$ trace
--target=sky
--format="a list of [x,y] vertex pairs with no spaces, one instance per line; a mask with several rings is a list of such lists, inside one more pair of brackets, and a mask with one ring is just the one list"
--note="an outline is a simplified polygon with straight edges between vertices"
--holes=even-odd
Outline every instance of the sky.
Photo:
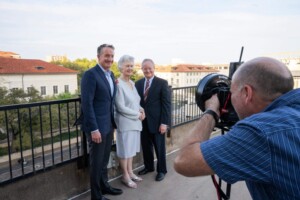
[[283,52],[291,52],[300,55],[300,0],[294,0],[203,0],[58,0],[0,0],[0,51],[8,51],[18,53],[25,59],[38,59],[45,60],[48,55],[65,55],[71,60],[82,58],[95,59],[97,47],[104,43],[113,44],[115,48],[115,62],[124,54],[135,56],[136,62],[140,62],[145,58],[152,58],[156,64],[163,65],[181,63],[197,64],[212,63],[229,63],[239,60],[242,46],[244,49],[242,57],[243,62],[258,56],[273,56]]

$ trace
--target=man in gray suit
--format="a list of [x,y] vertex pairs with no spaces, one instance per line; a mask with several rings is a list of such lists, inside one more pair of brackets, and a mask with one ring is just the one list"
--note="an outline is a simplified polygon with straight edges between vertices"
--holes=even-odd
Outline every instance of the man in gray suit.
[[122,190],[111,187],[108,183],[107,165],[109,160],[115,124],[113,115],[114,113],[114,98],[116,93],[114,75],[110,70],[111,65],[113,64],[114,54],[114,49],[113,45],[103,44],[98,47],[97,52],[98,64],[84,73],[81,83],[81,103],[83,116],[82,129],[85,133],[89,144],[90,164],[90,175],[91,197],[92,200],[106,200],[103,194],[117,195],[122,194]]
[[136,87],[139,94],[141,98],[141,105],[144,109],[146,117],[143,121],[143,129],[141,135],[141,142],[143,151],[143,155],[145,168],[139,171],[139,175],[143,175],[154,171],[154,154],[153,150],[154,148],[157,158],[157,174],[155,180],[160,181],[164,179],[166,172],[167,174],[166,159],[165,134],[167,131],[169,125],[170,127],[171,107],[171,98],[170,89],[166,80],[154,76],[155,65],[152,59],[144,59],[142,63],[142,70],[145,77],[136,82]]

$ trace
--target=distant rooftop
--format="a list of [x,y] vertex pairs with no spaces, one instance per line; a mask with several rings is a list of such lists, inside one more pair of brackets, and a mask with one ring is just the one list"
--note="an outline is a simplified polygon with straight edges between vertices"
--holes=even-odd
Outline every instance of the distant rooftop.
[[62,74],[69,73],[77,73],[77,71],[73,70],[60,66],[40,60],[34,59],[18,59],[10,58],[0,57],[0,74],[57,74],[64,73]]
[[157,67],[156,70],[158,72],[213,72],[211,73],[220,71],[213,68],[213,67],[201,65],[185,64],[180,64],[175,66]]
[[18,54],[13,52],[10,52],[0,51],[0,57],[11,58],[19,59],[22,57]]

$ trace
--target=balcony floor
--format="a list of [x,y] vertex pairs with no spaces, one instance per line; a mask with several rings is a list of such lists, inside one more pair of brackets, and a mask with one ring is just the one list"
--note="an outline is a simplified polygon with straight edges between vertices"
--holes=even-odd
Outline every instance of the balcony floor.
[[[138,184],[138,189],[130,189],[123,185],[120,181],[120,177],[114,179],[109,182],[114,187],[123,189],[123,194],[118,196],[104,195],[108,198],[114,200],[153,200],[151,199],[160,200],[172,200],[176,199],[191,200],[197,199],[214,200],[218,199],[216,191],[210,176],[191,178],[186,177],[182,176],[175,172],[173,165],[173,161],[178,151],[168,154],[167,159],[168,172],[164,180],[160,182],[155,182],[155,172],[147,174],[142,176],[144,180]],[[244,182],[239,182],[231,185],[231,192],[230,199],[236,199],[251,200],[251,197]],[[90,192],[89,190],[85,192],[69,199],[70,200],[90,200]],[[226,183],[222,182],[222,186],[224,193],[226,190]],[[142,168],[141,166],[140,168],[136,169],[135,172],[136,172]]]

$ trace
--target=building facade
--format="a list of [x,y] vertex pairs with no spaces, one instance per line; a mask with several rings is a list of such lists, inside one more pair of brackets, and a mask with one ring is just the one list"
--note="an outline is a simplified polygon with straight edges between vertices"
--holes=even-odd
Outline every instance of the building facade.
[[193,86],[197,85],[202,78],[207,75],[213,73],[220,73],[220,70],[212,67],[208,67],[203,65],[179,64],[181,65],[179,65],[174,66],[156,67],[155,73],[157,76],[167,80],[169,84],[170,85],[174,88],[181,87],[186,87]]
[[278,59],[281,61],[286,64],[291,71],[292,74],[294,78],[294,88],[299,88],[300,86],[300,56],[296,57],[291,57]]
[[73,70],[39,60],[29,59],[17,59],[0,57],[0,87],[6,87],[8,90],[16,88],[20,88],[27,92],[33,87],[39,91],[41,96],[50,96],[68,92],[72,94],[76,93],[78,89],[77,76],[77,72]]

